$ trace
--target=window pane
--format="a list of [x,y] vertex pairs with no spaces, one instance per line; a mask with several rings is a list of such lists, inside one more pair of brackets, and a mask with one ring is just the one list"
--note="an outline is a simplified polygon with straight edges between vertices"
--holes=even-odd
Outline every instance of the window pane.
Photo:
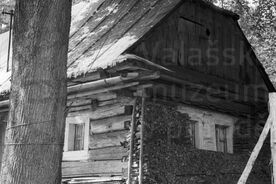
[[216,128],[216,143],[217,151],[222,152],[227,152],[227,127],[225,126],[216,125],[215,130]]
[[189,133],[191,138],[191,142],[193,147],[196,147],[195,130],[195,123],[190,123],[190,127],[189,131],[191,131]]
[[84,148],[84,124],[75,124],[75,130],[74,145],[74,150],[83,150]]

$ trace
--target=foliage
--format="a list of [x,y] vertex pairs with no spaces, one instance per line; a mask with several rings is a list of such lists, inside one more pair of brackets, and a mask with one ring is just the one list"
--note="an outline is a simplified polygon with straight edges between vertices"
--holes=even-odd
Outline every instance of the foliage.
[[268,0],[206,0],[221,7],[232,11],[240,15],[239,23],[246,36],[266,70],[271,80],[276,84],[276,23],[276,1]]
[[2,13],[3,10],[8,11],[12,9],[14,5],[15,0],[1,0],[0,3],[0,8],[1,12],[0,17],[0,33],[7,31],[9,27],[9,24],[10,16],[4,15]]
[[[0,0],[0,12],[1,10],[0,15],[0,33],[2,33],[8,30],[9,28],[9,26],[10,16],[4,15],[2,13],[3,10],[7,11],[11,11],[9,10],[14,9],[15,1],[16,0]],[[80,1],[84,1],[82,0],[73,0],[73,4],[76,3],[78,3]]]

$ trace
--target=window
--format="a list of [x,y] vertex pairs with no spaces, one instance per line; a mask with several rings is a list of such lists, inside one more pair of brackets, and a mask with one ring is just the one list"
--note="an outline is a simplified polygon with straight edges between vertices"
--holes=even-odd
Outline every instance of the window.
[[84,148],[84,130],[85,124],[83,123],[81,124],[70,124],[69,127],[69,133],[70,131],[69,138],[68,147],[68,151],[74,151],[83,150]]
[[191,139],[191,143],[193,147],[196,147],[196,123],[192,122],[190,122],[189,127],[189,134]]
[[229,127],[220,125],[215,125],[216,137],[216,145],[217,151],[226,153],[228,152],[227,143],[227,128]]
[[200,139],[199,141],[200,143],[198,147],[197,145],[197,148],[206,150],[215,151],[226,153],[233,153],[233,134],[234,122],[224,120],[219,117],[213,115],[211,116],[205,116],[199,123],[199,137],[195,137]]
[[87,156],[88,158],[89,142],[89,124],[90,120],[88,116],[84,116],[68,117],[66,119],[65,136],[64,143],[64,147],[63,160],[69,160],[67,161],[75,160],[79,160],[86,159]]
[[236,122],[237,118],[229,115],[197,108],[186,106],[182,106],[178,107],[178,111],[185,114],[188,114],[192,121],[190,125],[189,133],[191,137],[191,141],[195,148],[206,150],[222,152],[227,153],[233,153],[233,137],[234,123]]

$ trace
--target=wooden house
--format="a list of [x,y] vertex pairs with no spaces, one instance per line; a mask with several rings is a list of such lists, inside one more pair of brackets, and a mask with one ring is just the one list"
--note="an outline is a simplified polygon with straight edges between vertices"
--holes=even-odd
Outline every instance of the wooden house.
[[[184,183],[191,184],[206,183],[227,184],[236,183],[263,127],[267,114],[268,91],[274,90],[273,86],[238,24],[238,15],[210,4],[202,0],[108,0],[86,1],[82,0],[73,6],[68,65],[68,112],[66,123],[62,174],[64,183],[72,184],[89,183],[138,183]],[[7,38],[7,33],[0,35],[1,40],[0,87],[1,92],[0,115],[1,144],[3,145],[3,139],[9,104],[8,98],[10,85],[10,72],[5,72],[7,51],[4,38]],[[259,158],[249,179],[249,183],[256,184],[269,183],[269,152],[265,147]]]

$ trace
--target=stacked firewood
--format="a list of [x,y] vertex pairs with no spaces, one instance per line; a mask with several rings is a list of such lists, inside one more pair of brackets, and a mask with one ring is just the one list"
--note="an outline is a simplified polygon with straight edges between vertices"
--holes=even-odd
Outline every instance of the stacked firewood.
[[[134,106],[133,114],[133,118],[132,123],[134,123],[134,127],[133,132],[131,128],[130,129],[129,135],[127,137],[128,147],[128,151],[131,152],[132,152],[131,155],[132,159],[131,160],[130,177],[130,181],[129,183],[133,184],[137,184],[139,181],[139,163],[141,139],[141,118],[142,112],[141,114],[142,108],[142,102],[141,98],[137,98],[136,103]],[[131,151],[130,147],[131,145],[132,144],[133,144],[133,148]],[[131,137],[133,137],[133,143],[132,143],[131,142]]]

